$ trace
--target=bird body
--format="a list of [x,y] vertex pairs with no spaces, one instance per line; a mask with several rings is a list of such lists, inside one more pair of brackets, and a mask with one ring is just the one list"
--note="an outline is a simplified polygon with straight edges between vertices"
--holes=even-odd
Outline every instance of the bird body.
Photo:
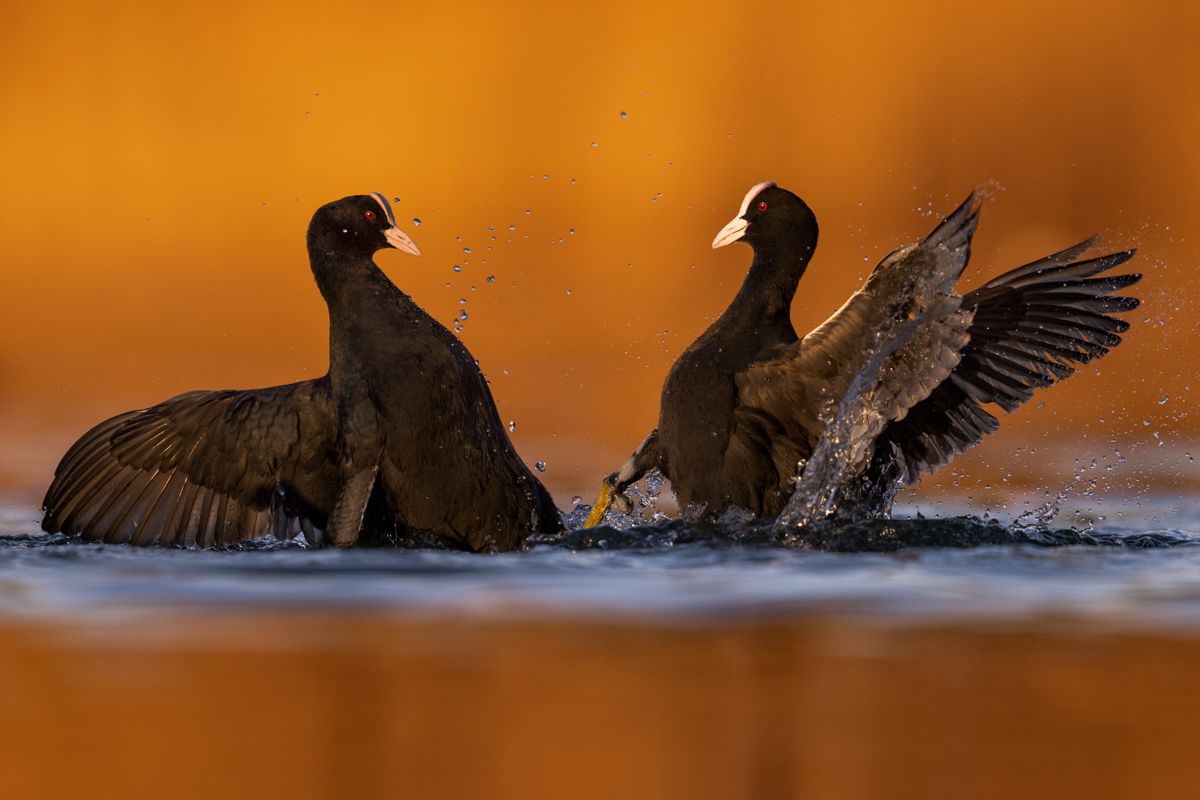
[[380,487],[406,528],[452,542],[463,536],[472,550],[511,549],[530,530],[557,530],[557,515],[543,487],[516,455],[483,375],[462,342],[378,273],[331,308],[331,376],[344,432],[346,454],[353,464],[351,471],[378,465]]
[[346,198],[319,208],[308,230],[308,250],[314,277],[329,309],[330,368],[320,379],[262,390],[188,393],[146,410],[121,415],[88,432],[64,457],[46,497],[43,528],[112,542],[212,546],[224,546],[270,534],[285,539],[302,532],[310,542],[343,545],[400,540],[478,550],[512,549],[531,531],[558,531],[560,520],[549,495],[516,454],[500,419],[485,378],[463,344],[390,281],[374,263],[372,255],[386,245],[420,253],[396,226],[385,197],[373,195]]
[[1093,239],[1005,273],[963,297],[954,287],[967,263],[980,208],[974,194],[920,242],[897,249],[882,260],[865,283],[828,320],[801,338],[790,322],[790,303],[815,250],[818,234],[815,215],[799,197],[766,181],[750,188],[736,217],[715,238],[713,248],[744,240],[753,246],[754,258],[743,285],[727,309],[675,362],[664,384],[658,426],[620,469],[607,477],[588,524],[598,523],[613,498],[651,469],[661,469],[684,508],[716,515],[735,507],[763,517],[777,517],[785,508],[802,476],[850,504],[886,513],[898,488],[939,467],[998,427],[998,420],[983,407],[992,403],[1010,412],[1039,388],[1052,384],[1117,345],[1128,324],[1107,314],[1135,309],[1138,300],[1113,294],[1141,278],[1135,274],[1093,278],[1131,258],[1132,250],[1081,260]]
[[[746,471],[745,456],[752,441],[765,435],[787,436],[786,432],[741,408],[738,375],[752,364],[767,359],[798,340],[787,314],[767,313],[748,304],[744,307],[732,306],[680,356],[669,371],[663,389],[658,435],[664,474],[670,477],[684,507],[699,498],[727,497],[729,503],[760,513],[769,513],[770,501],[764,494],[765,486]],[[786,443],[779,438],[775,443],[781,447]]]

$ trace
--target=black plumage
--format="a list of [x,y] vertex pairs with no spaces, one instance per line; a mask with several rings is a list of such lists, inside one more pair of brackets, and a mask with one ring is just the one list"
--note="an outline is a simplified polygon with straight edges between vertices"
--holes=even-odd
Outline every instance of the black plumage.
[[63,457],[44,501],[43,528],[108,542],[219,547],[270,535],[285,539],[302,533],[311,543],[355,544],[400,541],[478,550],[513,549],[530,532],[560,530],[560,517],[546,490],[518,457],[501,422],[485,378],[463,344],[385,277],[372,255],[389,245],[419,255],[419,250],[395,224],[389,203],[381,194],[347,197],[318,209],[308,229],[308,251],[315,280],[330,310],[330,369],[322,378],[262,390],[190,392],[147,409],[118,415],[89,431]]
[[[727,309],[675,362],[663,386],[659,424],[622,468],[606,477],[589,525],[601,520],[609,501],[651,469],[658,468],[669,479],[681,505],[719,514],[734,506],[768,518],[780,514],[824,435],[838,435],[843,499],[887,511],[898,488],[941,466],[1000,426],[986,405],[1013,411],[1037,389],[1051,385],[1118,345],[1129,323],[1108,315],[1136,309],[1139,300],[1115,294],[1140,280],[1140,274],[1101,275],[1131,259],[1132,250],[1083,259],[1094,238],[1003,274],[962,297],[953,288],[969,259],[971,239],[978,224],[979,203],[973,194],[919,243],[896,250],[881,261],[860,291],[813,332],[799,339],[790,321],[790,304],[817,244],[816,216],[800,198],[768,181],[750,189],[737,216],[714,240],[714,248],[742,239],[752,245],[755,256],[742,288]],[[843,403],[855,382],[852,408]]]

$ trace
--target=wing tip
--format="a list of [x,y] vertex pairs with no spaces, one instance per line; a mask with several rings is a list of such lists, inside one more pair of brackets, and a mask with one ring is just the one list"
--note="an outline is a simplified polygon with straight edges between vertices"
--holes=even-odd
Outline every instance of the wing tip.
[[922,240],[922,246],[944,246],[954,249],[969,247],[970,241],[978,226],[979,217],[982,210],[985,195],[980,186],[971,190],[963,201],[948,215]]

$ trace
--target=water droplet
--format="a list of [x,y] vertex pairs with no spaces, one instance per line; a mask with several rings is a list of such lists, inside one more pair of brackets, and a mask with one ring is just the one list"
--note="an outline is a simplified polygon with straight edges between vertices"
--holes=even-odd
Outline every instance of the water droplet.
[[494,232],[495,228],[494,226],[488,226],[488,232]]
[[464,305],[467,303],[467,299],[465,297],[461,297],[460,300],[460,305]]
[[573,496],[571,500],[573,506],[577,506],[583,502],[583,498],[580,496]]
[[571,178],[568,182],[572,185],[576,184],[576,180],[575,178]]
[[629,119],[628,118],[628,113],[624,111],[620,111],[620,119],[625,120]]
[[598,146],[598,142],[594,141],[591,143],[591,147],[593,148],[597,148]]
[[511,232],[512,231],[516,231],[516,228],[517,229],[515,224],[510,224],[507,229]]
[[463,250],[464,254],[470,254],[472,251],[470,247],[464,247]]
[[508,430],[511,434],[511,432],[515,432],[516,428],[516,424],[515,421],[509,421],[508,426]]
[[398,197],[393,197],[393,203],[398,204],[400,203],[400,198]]
[[539,473],[545,473],[547,465],[545,461],[539,461],[535,463],[535,467]]
[[489,283],[494,283],[495,281],[495,276],[493,275],[489,275],[485,280]]
[[1158,404],[1161,405],[1165,405],[1169,400],[1169,396],[1164,395],[1163,397],[1159,399]]
[[459,319],[463,321],[467,321],[469,317],[467,312],[465,309],[460,311]]
[[544,174],[542,177],[543,180],[548,180],[550,176],[548,174]]
[[412,220],[413,225],[417,227],[420,227],[422,223],[420,219],[416,217],[415,216]]
[[571,235],[575,235],[576,232],[574,228],[570,228],[569,230],[569,234]]
[[462,266],[456,263],[453,267],[453,271],[457,273],[462,271]]
[[532,210],[530,209],[526,209],[524,213],[528,216],[532,215]]
[[567,296],[572,296],[573,294],[573,290],[569,288],[565,291]]

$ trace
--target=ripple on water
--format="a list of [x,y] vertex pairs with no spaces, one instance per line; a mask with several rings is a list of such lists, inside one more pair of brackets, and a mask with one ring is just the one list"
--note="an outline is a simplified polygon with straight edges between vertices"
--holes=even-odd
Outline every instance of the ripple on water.
[[296,542],[252,545],[236,551],[191,551],[88,544],[60,535],[0,535],[0,616],[172,615],[187,610],[369,609],[405,613],[444,613],[507,617],[554,616],[649,618],[701,624],[743,614],[855,614],[896,622],[923,623],[954,619],[984,620],[1065,616],[1110,624],[1168,624],[1200,631],[1200,539],[1183,528],[1020,529],[980,518],[904,519],[812,528],[801,533],[784,533],[765,525],[701,525],[674,520],[620,530],[605,527],[534,539],[524,552],[487,555],[431,550],[312,550]]

